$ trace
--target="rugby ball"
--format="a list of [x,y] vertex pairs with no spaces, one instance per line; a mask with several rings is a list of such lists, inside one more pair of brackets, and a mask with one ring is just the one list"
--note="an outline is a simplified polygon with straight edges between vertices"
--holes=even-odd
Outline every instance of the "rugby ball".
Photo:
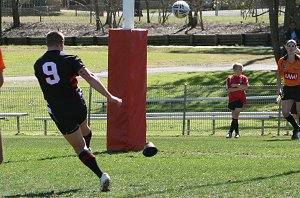
[[188,16],[189,12],[190,12],[190,8],[188,4],[184,1],[176,1],[172,6],[172,13],[173,13],[175,17],[179,18],[183,18],[187,16]]

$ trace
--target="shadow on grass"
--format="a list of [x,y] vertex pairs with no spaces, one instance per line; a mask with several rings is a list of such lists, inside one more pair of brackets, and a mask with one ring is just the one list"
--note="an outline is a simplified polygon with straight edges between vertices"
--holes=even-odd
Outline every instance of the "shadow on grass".
[[62,196],[68,194],[72,194],[77,192],[81,190],[79,189],[74,189],[70,190],[57,192],[53,191],[48,192],[32,193],[21,194],[8,196],[4,196],[5,198],[9,198],[24,197],[54,197],[59,196],[57,197]]
[[199,50],[187,51],[186,49],[182,49],[170,50],[169,53],[178,54],[203,54],[207,53],[208,54],[238,54],[255,55],[272,55],[272,53],[273,53],[271,49],[267,47],[267,48],[258,49],[250,48],[245,49],[240,47],[236,47],[226,48],[228,47],[220,48],[214,48],[214,47],[212,48],[207,50],[203,49]]
[[243,64],[245,67],[255,63],[255,62],[269,59],[273,59],[275,57],[271,56],[266,56],[266,57],[254,59],[252,60],[250,60]]
[[283,141],[281,142],[286,141],[291,141],[291,139],[271,139],[267,140],[263,140],[263,141],[272,142],[278,142]]
[[300,173],[300,170],[296,170],[294,171],[289,171],[277,174],[267,176],[263,176],[257,177],[241,180],[232,180],[214,183],[209,184],[197,185],[185,186],[181,188],[183,189],[177,188],[179,189],[158,190],[153,192],[146,191],[148,192],[142,193],[138,193],[131,197],[145,197],[150,195],[157,195],[166,193],[170,192],[174,192],[175,190],[179,191],[184,190],[193,190],[196,188],[215,187],[217,186],[228,185],[243,183],[253,182],[260,181],[268,179],[276,178],[280,177],[287,176]]
[[96,152],[98,151],[94,152],[93,153],[93,154],[98,155],[104,154],[115,155],[125,154],[132,153],[137,153],[142,151],[140,150],[138,151],[106,151]]
[[66,155],[64,156],[54,156],[42,158],[36,159],[28,159],[24,160],[8,161],[3,163],[18,163],[23,162],[38,161],[51,160],[63,158],[72,157],[76,157],[76,155]]
[[[37,161],[52,160],[65,158],[72,157],[78,157],[74,154],[70,154],[72,155],[56,156],[54,156],[42,158],[36,159],[31,159],[21,160],[11,161],[3,162],[7,164],[10,163],[20,163],[33,161]],[[105,151],[99,152],[101,151],[96,151],[92,153],[96,155],[108,154],[110,155],[121,154],[130,153],[126,151]],[[141,152],[139,151],[131,151],[135,153],[137,152]]]
[[105,154],[113,155],[118,154],[125,154],[129,152],[127,151],[100,151],[102,152],[97,151],[92,153],[96,155]]

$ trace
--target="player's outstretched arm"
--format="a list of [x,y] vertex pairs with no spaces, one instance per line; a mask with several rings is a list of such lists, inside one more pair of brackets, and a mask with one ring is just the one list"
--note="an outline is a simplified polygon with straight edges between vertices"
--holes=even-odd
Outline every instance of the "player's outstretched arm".
[[113,102],[119,104],[117,105],[121,105],[123,100],[117,97],[112,95],[106,88],[98,78],[91,72],[86,68],[84,67],[79,70],[79,75],[84,79],[97,91],[107,98],[109,102]]
[[281,92],[282,88],[281,81],[281,77],[278,71],[277,74],[277,84],[278,94],[281,95],[282,93],[281,94],[282,90]]

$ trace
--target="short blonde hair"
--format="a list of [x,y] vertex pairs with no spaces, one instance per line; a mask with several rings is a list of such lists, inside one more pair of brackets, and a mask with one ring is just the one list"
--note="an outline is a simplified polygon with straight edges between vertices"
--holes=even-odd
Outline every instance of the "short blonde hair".
[[239,63],[234,63],[232,66],[233,70],[235,70],[239,67],[243,68],[243,64]]

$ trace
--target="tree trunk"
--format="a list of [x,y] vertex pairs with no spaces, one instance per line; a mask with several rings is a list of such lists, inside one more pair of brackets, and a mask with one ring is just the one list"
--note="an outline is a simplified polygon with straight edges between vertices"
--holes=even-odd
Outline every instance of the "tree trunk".
[[[289,25],[291,19],[294,19],[295,21],[295,11],[296,3],[295,1],[297,0],[286,0],[285,9],[284,25],[284,29],[287,29]],[[300,27],[299,25],[300,25],[298,22],[297,24],[298,28]]]
[[20,19],[18,7],[19,3],[19,0],[13,0],[11,1],[12,3],[12,7],[13,23],[13,28],[21,26],[20,25]]
[[162,16],[159,21],[162,25],[163,24],[167,21],[170,14],[168,13],[170,2],[169,0],[160,0],[162,13]]
[[200,26],[202,31],[204,30],[204,24],[202,12],[202,6],[203,4],[202,0],[201,0],[197,3],[199,3],[199,16],[200,14],[199,19]]
[[98,0],[94,0],[95,10],[96,24],[96,31],[99,31],[100,29],[100,16],[99,18],[100,13],[98,4]]
[[147,23],[151,23],[150,18],[149,4],[149,0],[145,0],[147,1],[144,3],[146,3],[147,15]]
[[268,0],[269,14],[270,23],[271,35],[272,44],[275,58],[276,62],[276,64],[280,57],[280,42],[278,28],[278,22],[279,4],[279,0]]
[[105,3],[106,11],[107,13],[105,25],[108,25],[111,29],[112,19],[112,8],[110,0],[106,0]]

